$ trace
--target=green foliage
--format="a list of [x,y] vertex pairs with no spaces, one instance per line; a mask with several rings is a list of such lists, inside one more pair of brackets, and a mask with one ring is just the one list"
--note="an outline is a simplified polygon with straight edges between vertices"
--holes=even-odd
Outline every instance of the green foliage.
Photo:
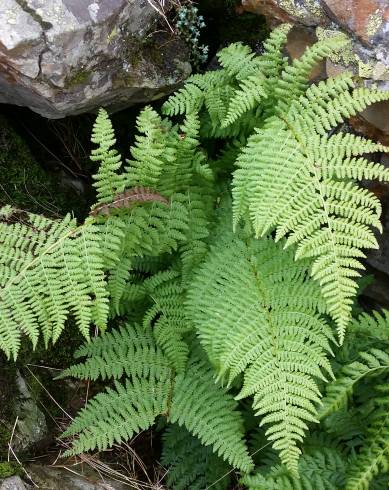
[[[343,341],[346,327],[350,320],[352,302],[357,290],[355,279],[363,267],[359,259],[364,256],[361,248],[377,248],[377,243],[372,227],[382,229],[379,220],[381,209],[378,199],[372,194],[356,185],[355,180],[370,179],[389,180],[389,171],[381,165],[369,162],[360,155],[385,149],[370,142],[342,139],[340,135],[328,136],[327,132],[370,103],[387,98],[387,94],[357,89],[349,93],[352,82],[350,76],[346,75],[337,79],[319,83],[317,87],[310,88],[284,112],[267,120],[261,129],[249,138],[248,143],[237,161],[238,168],[234,177],[234,222],[238,222],[242,216],[250,215],[256,236],[262,236],[276,228],[276,240],[287,237],[285,247],[297,245],[295,257],[313,259],[311,274],[320,283],[323,295],[327,300],[329,312],[337,324],[340,340]],[[282,175],[274,179],[282,161]]]
[[246,472],[253,467],[252,461],[242,440],[243,424],[239,413],[236,409],[236,403],[226,389],[219,386],[213,381],[213,371],[201,351],[194,350],[193,356],[189,359],[186,373],[177,375],[172,400],[170,421],[184,426],[206,446],[212,445],[214,452],[228,462],[234,467]]
[[362,249],[378,247],[373,228],[381,230],[380,217],[381,207],[377,198],[370,192],[357,186],[356,182],[365,179],[389,180],[389,171],[381,165],[369,162],[363,155],[380,151],[388,151],[386,147],[361,138],[331,133],[345,120],[370,104],[389,98],[388,92],[356,88],[351,75],[347,74],[309,86],[309,74],[317,62],[343,46],[344,39],[331,38],[315,44],[289,66],[280,53],[290,26],[282,26],[273,32],[264,47],[264,54],[258,57],[246,46],[236,43],[222,50],[218,56],[223,70],[190,77],[185,87],[172,96],[164,106],[164,113],[171,115],[200,111],[209,137],[244,137],[248,140],[236,162],[237,168],[233,180],[233,207],[235,228],[240,220],[250,217],[257,238],[276,230],[276,240],[286,237],[285,247],[296,245],[295,258],[309,258],[312,262],[311,274],[320,284],[328,305],[328,310],[338,326],[339,338],[343,341],[346,327],[350,320],[352,303],[357,290],[355,279],[363,267],[360,259],[364,257]]
[[[253,406],[257,415],[262,416],[261,425],[265,424],[269,426],[266,433],[288,468],[296,472],[300,451],[296,443],[302,442],[308,423],[317,421],[316,404],[321,397],[315,379],[325,379],[325,374],[332,376],[332,370],[326,355],[331,352],[330,342],[334,339],[331,330],[320,315],[323,306],[314,283],[308,281],[305,266],[295,262],[290,253],[282,253],[282,247],[269,238],[260,241],[250,238],[242,239],[228,231],[216,239],[217,247],[212,247],[207,259],[200,268],[189,293],[190,311],[200,336],[201,341],[211,361],[217,367],[220,378],[227,377],[229,385],[239,374],[244,373],[244,380],[238,399],[254,395]],[[239,305],[235,302],[239,296]]]
[[343,487],[344,481],[345,463],[337,450],[323,447],[321,450],[316,449],[303,455],[300,460],[299,465],[299,474],[302,476],[299,478],[289,473],[286,468],[279,465],[275,465],[268,468],[263,468],[261,473],[243,478],[242,483],[246,485],[249,490],[276,490],[280,489],[285,490],[315,490],[320,489],[331,490],[335,490]]
[[103,270],[103,261],[95,226],[89,219],[80,227],[68,216],[62,220],[54,220],[16,210],[7,206],[0,209],[0,228],[2,252],[0,262],[0,347],[7,355],[16,358],[20,344],[21,334],[27,335],[35,347],[41,332],[47,347],[50,340],[56,341],[59,337],[69,314],[73,315],[81,332],[88,338],[90,324],[94,323],[104,330],[108,311],[108,296],[105,285]]
[[178,33],[186,42],[190,50],[190,55],[191,61],[196,68],[198,68],[207,61],[209,48],[208,46],[199,43],[201,29],[205,28],[205,24],[203,16],[198,14],[198,8],[189,2],[187,5],[181,5],[178,9],[178,13],[175,25]]
[[166,426],[162,461],[171,468],[166,480],[174,488],[227,488],[225,475],[237,470],[247,488],[336,489],[388,488],[388,367],[389,316],[386,312],[352,318],[364,249],[377,247],[375,232],[381,230],[379,199],[358,184],[363,180],[389,181],[389,170],[367,159],[368,154],[388,151],[380,144],[336,130],[347,118],[374,102],[387,99],[389,94],[357,87],[350,73],[312,85],[309,76],[315,64],[343,45],[343,39],[333,38],[315,44],[290,65],[282,52],[290,26],[284,25],[273,31],[260,56],[238,42],[219,52],[220,69],[191,77],[163,106],[164,117],[148,106],[137,117],[137,135],[126,166],[114,148],[115,136],[106,111],[100,110],[94,130],[97,202],[82,225],[68,217],[57,221],[7,208],[1,209],[0,346],[8,355],[16,356],[22,334],[27,334],[36,345],[41,331],[46,344],[57,339],[68,317],[72,317],[87,338],[91,323],[108,330],[79,349],[75,356],[84,358],[61,375],[104,381],[106,387],[75,418],[64,435],[72,438],[68,454],[105,449],[151,427],[158,419]]
[[117,151],[113,147],[116,142],[113,128],[106,110],[100,109],[99,113],[93,128],[92,140],[98,147],[92,150],[91,160],[99,164],[98,172],[94,177],[94,186],[97,190],[97,203],[110,203],[118,193],[123,191],[124,187],[122,176],[117,173],[121,166],[121,158]]
[[17,463],[13,462],[0,462],[0,479],[4,479],[15,475],[21,475],[22,473],[22,468]]
[[[253,466],[243,439],[243,423],[232,396],[222,387],[215,385],[212,369],[199,347],[194,347],[185,371],[176,375],[168,360],[154,341],[151,328],[144,330],[136,325],[128,325],[118,330],[96,338],[78,350],[77,357],[88,356],[84,363],[73,366],[64,372],[61,377],[70,375],[83,379],[114,378],[114,389],[108,387],[106,392],[98,394],[80,413],[64,433],[64,437],[77,434],[77,439],[67,454],[75,454],[92,449],[106,449],[115,442],[119,443],[130,438],[137,432],[148,428],[153,424],[157,416],[165,416],[169,422],[184,426],[206,446],[211,445],[215,453],[235,467],[245,472],[250,470]],[[118,380],[124,376],[125,380],[121,384]]]
[[87,407],[81,410],[76,418],[64,433],[64,437],[77,434],[78,438],[73,440],[72,448],[66,452],[66,456],[96,449],[106,449],[114,444],[131,439],[135,433],[147,429],[154,423],[157,416],[168,411],[169,373],[167,369],[158,379],[152,376],[148,377],[136,378],[132,381],[128,379],[122,384],[117,381],[114,382],[114,388],[107,388],[106,392],[99,394],[89,402]]
[[380,386],[383,395],[374,399],[375,410],[372,413],[368,421],[367,437],[364,445],[356,456],[351,459],[348,477],[346,486],[346,490],[369,489],[371,481],[380,473],[386,473],[389,469],[389,414],[388,385]]
[[173,488],[177,490],[183,490],[189,488],[196,490],[202,490],[212,484],[212,488],[216,490],[223,490],[227,489],[230,481],[229,474],[229,467],[208,447],[204,447],[198,439],[194,437],[185,429],[175,424],[168,427],[164,434],[163,443],[162,464],[169,468],[167,476],[167,484],[168,488]]

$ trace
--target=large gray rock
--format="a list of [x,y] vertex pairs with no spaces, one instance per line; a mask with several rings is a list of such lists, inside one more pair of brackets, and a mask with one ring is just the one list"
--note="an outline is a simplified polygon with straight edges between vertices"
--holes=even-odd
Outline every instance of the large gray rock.
[[124,108],[135,103],[153,100],[170,92],[190,74],[188,53],[181,40],[166,33],[153,33],[158,15],[145,0],[0,0],[0,102],[27,106],[46,117],[57,118],[95,110],[99,105],[114,110]]

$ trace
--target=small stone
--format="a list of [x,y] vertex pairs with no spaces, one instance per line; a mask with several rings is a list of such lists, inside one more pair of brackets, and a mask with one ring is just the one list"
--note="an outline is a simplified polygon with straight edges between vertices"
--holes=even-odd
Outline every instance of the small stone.
[[35,464],[30,464],[26,466],[26,470],[38,487],[47,490],[132,490],[134,487],[106,478],[102,481],[101,476],[90,467],[85,467],[82,474],[78,474],[75,472],[71,472],[61,467],[43,466]]
[[[300,57],[308,47],[313,45],[317,40],[317,38],[314,31],[304,28],[301,26],[295,26],[289,33],[286,49],[292,61],[293,60]],[[316,65],[312,71],[310,78],[312,80],[325,76],[325,62],[323,61]]]
[[0,490],[27,490],[27,486],[25,484],[19,476],[13,476],[13,477],[6,478],[6,479],[2,481],[2,484],[0,480]]
[[254,13],[260,15],[264,15],[268,19],[272,25],[285,22],[291,22],[292,18],[286,11],[279,7],[276,1],[258,0],[242,0],[242,6],[243,10],[249,12]]
[[378,102],[366,108],[361,114],[362,118],[385,134],[389,136],[389,101],[381,101],[383,102]]
[[372,76],[373,80],[389,80],[389,70],[387,66],[379,60],[375,65],[372,72]]
[[38,406],[38,402],[31,393],[25,381],[18,370],[16,378],[16,384],[18,391],[15,403],[15,412],[18,417],[17,423],[12,441],[12,448],[16,453],[28,451],[47,437],[48,431],[45,416]]
[[316,26],[324,17],[324,13],[319,0],[307,0],[303,1],[299,0],[242,0],[242,5],[245,10],[262,15],[265,15],[272,24],[275,19],[276,23],[285,22],[292,22],[297,21],[308,26]]

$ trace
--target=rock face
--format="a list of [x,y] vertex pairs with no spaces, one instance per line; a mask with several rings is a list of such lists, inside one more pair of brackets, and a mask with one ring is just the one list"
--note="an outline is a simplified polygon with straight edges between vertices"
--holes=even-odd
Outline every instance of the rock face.
[[[242,0],[243,7],[247,10],[267,16],[273,24],[286,21],[296,23],[315,30],[319,38],[335,34],[340,31],[347,35],[350,41],[349,46],[331,60],[335,65],[352,70],[369,83],[375,83],[382,88],[389,90],[389,3],[385,0],[246,0]],[[330,65],[329,70],[334,69]]]
[[166,33],[153,33],[158,15],[145,0],[0,0],[0,102],[27,106],[46,117],[57,118],[92,111],[101,106],[116,110],[140,102],[150,101],[171,92],[190,72],[187,49],[179,39]]

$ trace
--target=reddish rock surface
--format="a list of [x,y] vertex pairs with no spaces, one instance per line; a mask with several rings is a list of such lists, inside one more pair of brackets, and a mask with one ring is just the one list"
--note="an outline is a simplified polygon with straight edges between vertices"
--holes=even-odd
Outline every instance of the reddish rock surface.
[[354,34],[365,43],[369,43],[384,27],[385,23],[389,21],[389,2],[385,0],[322,0],[328,14],[338,23]]
[[289,22],[293,21],[293,17],[286,12],[285,10],[278,6],[276,1],[270,0],[242,0],[242,6],[245,11],[257,14],[266,16],[270,24],[270,25],[274,25],[285,22]]

